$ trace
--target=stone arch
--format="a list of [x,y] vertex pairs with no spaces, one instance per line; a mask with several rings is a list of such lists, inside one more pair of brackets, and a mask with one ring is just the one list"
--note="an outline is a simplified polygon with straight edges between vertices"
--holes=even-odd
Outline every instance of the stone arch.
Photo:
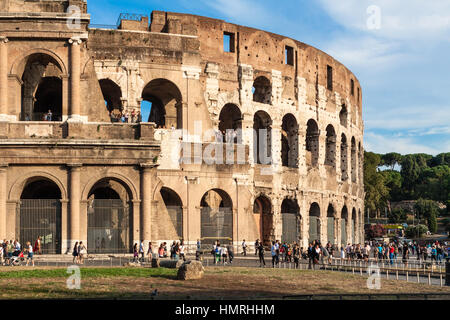
[[21,87],[21,108],[20,119],[28,121],[32,120],[37,121],[61,121],[63,109],[63,81],[65,71],[59,60],[49,53],[35,52],[24,57],[20,62],[20,66],[15,70],[16,76],[22,80]]
[[220,241],[221,244],[226,243],[232,243],[233,239],[233,203],[231,198],[227,192],[221,189],[213,188],[203,194],[200,202],[201,220],[201,237],[202,243],[212,244],[216,241]]
[[253,127],[254,131],[253,145],[254,157],[256,163],[261,164],[268,164],[272,163],[272,136],[271,132],[272,120],[269,114],[265,111],[259,110],[254,115]]
[[88,252],[95,253],[126,253],[130,252],[132,244],[133,220],[133,207],[132,203],[133,197],[131,189],[124,180],[107,176],[96,180],[87,190],[87,204],[85,213],[87,224],[87,246]]
[[336,229],[337,231],[336,225],[336,221],[337,213],[332,203],[329,203],[327,210],[327,241],[333,244],[336,243]]
[[137,189],[133,182],[127,177],[121,174],[117,173],[108,173],[104,174],[99,174],[90,179],[85,185],[82,191],[81,196],[81,200],[87,201],[90,191],[95,184],[101,180],[110,179],[114,180],[122,184],[128,189],[131,200],[139,200]]
[[354,137],[352,137],[351,142],[351,178],[353,183],[356,183],[357,171],[357,156],[356,141]]
[[241,112],[238,106],[231,103],[227,103],[222,109],[219,116],[219,126],[218,128],[222,135],[223,141],[224,142],[228,141],[236,143],[242,143],[242,121],[243,117]]
[[312,119],[307,121],[306,142],[306,160],[307,166],[314,167],[318,166],[319,150],[319,137],[320,133],[319,128],[316,121]]
[[[267,64],[271,62],[277,62],[275,58],[278,57],[277,51],[272,37],[264,31],[259,30],[252,33],[247,42],[250,43],[249,49],[250,47],[255,58]],[[275,55],[272,54],[275,53]]]
[[341,211],[341,244],[345,246],[349,242],[347,241],[348,237],[347,231],[348,225],[348,210],[346,205],[344,204]]
[[293,168],[298,168],[298,131],[299,127],[295,116],[289,113],[283,117],[282,122],[282,129],[281,133],[282,147],[281,153],[282,161],[282,165]]
[[[183,203],[181,198],[176,191],[170,188],[164,186],[164,187],[160,188],[160,193],[162,200],[161,206],[159,206],[159,211],[163,211],[163,210],[167,211],[169,217],[173,227],[176,232],[179,239],[183,238]],[[162,207],[163,203],[165,207]],[[161,212],[158,213],[161,214]]]
[[342,104],[342,106],[339,114],[340,124],[346,128],[347,128],[348,116],[348,110],[345,104]]
[[17,207],[19,215],[17,216],[16,227],[17,232],[16,237],[23,246],[28,241],[32,243],[40,236],[41,242],[41,252],[53,254],[61,253],[62,241],[62,209],[61,200],[63,191],[53,180],[46,177],[38,176],[33,176],[25,180]]
[[259,76],[254,80],[253,85],[253,101],[265,104],[272,104],[272,86],[271,82],[267,77],[263,76]]
[[15,59],[11,66],[10,73],[12,75],[22,75],[26,64],[26,59],[30,56],[34,54],[44,54],[52,57],[57,64],[61,67],[62,75],[67,76],[68,74],[67,68],[63,60],[54,52],[48,49],[42,48],[35,48],[24,53]]
[[291,243],[295,242],[300,243],[302,233],[301,230],[301,218],[300,211],[297,200],[293,199],[285,198],[281,205],[282,230],[282,234],[281,241],[284,242]]
[[61,200],[67,200],[67,190],[62,182],[53,174],[42,171],[35,171],[26,174],[20,177],[15,181],[10,189],[8,196],[8,200],[13,201],[19,201],[24,187],[29,179],[38,178],[42,178],[50,180],[58,186],[61,192]]
[[356,242],[356,233],[358,228],[357,227],[357,223],[356,225],[357,219],[356,210],[354,207],[352,210],[351,226],[350,224],[351,230],[351,244],[355,244]]
[[326,144],[325,159],[325,163],[323,164],[330,166],[334,169],[336,169],[336,142],[337,138],[336,133],[334,128],[331,124],[326,127],[327,136],[326,134]]
[[320,208],[319,204],[317,202],[313,202],[310,206],[309,211],[309,241],[310,243],[316,240],[320,241],[321,235],[321,230],[320,219],[321,215]]
[[258,233],[262,242],[264,246],[270,246],[272,241],[274,241],[274,230],[273,211],[273,207],[270,198],[262,193],[260,193],[255,199],[253,203],[253,211],[255,220],[258,227],[259,232]]
[[158,78],[152,80],[146,84],[142,91],[142,100],[151,103],[151,109],[148,121],[156,123],[157,127],[164,127],[168,128],[173,127],[177,129],[181,129],[183,120],[182,117],[182,95],[177,85],[172,81],[162,78]]
[[341,180],[344,181],[348,179],[348,159],[347,161],[348,155],[348,146],[347,139],[344,133],[342,133],[341,138],[341,143],[340,147],[341,151]]
[[113,112],[115,109],[118,112],[122,111],[122,100],[121,102],[122,95],[122,91],[120,87],[117,83],[112,80],[108,78],[104,78],[99,80],[99,84],[104,98],[106,107],[109,112]]

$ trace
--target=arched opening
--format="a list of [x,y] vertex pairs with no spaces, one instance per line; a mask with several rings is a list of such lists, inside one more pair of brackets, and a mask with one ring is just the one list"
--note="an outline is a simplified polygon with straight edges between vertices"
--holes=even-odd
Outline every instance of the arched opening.
[[253,87],[253,101],[266,104],[271,104],[272,102],[272,86],[269,79],[263,76],[259,76],[254,80]]
[[[169,128],[182,129],[182,98],[181,93],[176,85],[171,81],[164,79],[154,79],[145,86],[142,93],[142,97],[143,101],[147,101],[150,108],[148,122],[154,122],[158,128]],[[147,110],[141,110],[142,114],[146,114]]]
[[346,206],[347,205],[344,205],[341,212],[341,244],[345,246],[348,242],[347,241],[347,232],[348,214],[348,210]]
[[361,142],[359,142],[358,145],[358,152],[359,170],[359,182],[362,186],[364,183],[364,172],[363,168],[364,160],[364,152],[361,146]]
[[118,180],[110,178],[106,178],[97,182],[91,189],[88,195],[87,222],[88,240],[87,238],[88,252],[93,253],[128,253],[131,249],[132,211],[132,198],[131,193],[127,186],[122,182]]
[[272,205],[269,199],[265,196],[260,196],[255,199],[253,206],[253,211],[255,220],[258,227],[260,238],[264,246],[270,246],[272,241],[274,241],[273,216],[272,209]]
[[321,236],[320,227],[320,209],[319,205],[315,202],[311,204],[309,211],[309,241],[310,243],[316,240],[320,241]]
[[113,81],[109,79],[102,79],[98,81],[102,92],[106,107],[111,116],[110,117],[112,122],[118,122],[120,118],[122,111],[122,99],[121,101],[122,95],[121,88]]
[[29,56],[25,59],[22,80],[21,94],[22,94],[20,119],[23,121],[62,121],[62,74],[62,68],[54,58],[49,55],[41,53],[37,53]]
[[341,144],[340,148],[341,150],[341,180],[344,181],[348,179],[348,163],[347,159],[348,155],[348,147],[347,140],[345,134],[342,134],[341,139]]
[[218,240],[222,244],[232,244],[233,238],[233,220],[232,201],[229,195],[225,191],[218,189],[212,189],[204,194],[201,200],[200,206],[201,208],[201,237],[202,243],[211,244]]
[[242,143],[242,115],[240,109],[236,105],[232,104],[226,104],[222,109],[220,113],[219,120],[219,130],[222,134],[223,142],[227,142]]
[[170,218],[170,221],[173,227],[177,234],[178,239],[183,239],[183,212],[182,203],[181,199],[176,192],[166,187],[162,187],[160,191],[165,207]]
[[255,112],[253,125],[254,133],[253,145],[254,147],[254,158],[257,164],[272,164],[271,149],[271,142],[272,138],[271,129],[272,121],[270,117],[266,112],[262,111]]
[[351,230],[351,242],[352,244],[356,244],[356,232],[357,228],[356,224],[357,220],[355,207],[354,209],[353,207],[352,213]]
[[352,182],[355,183],[356,183],[357,164],[356,161],[357,152],[356,147],[356,142],[354,137],[352,137],[351,142],[351,174]]
[[336,168],[336,134],[333,126],[332,125],[328,125],[326,129],[327,134],[326,139],[326,140],[325,163],[323,164],[330,166],[334,169]]
[[341,110],[339,114],[340,124],[346,128],[347,127],[347,123],[348,113],[347,108],[345,104],[343,104]]
[[316,121],[311,119],[307,122],[306,143],[306,162],[308,166],[312,166],[314,167],[318,165],[319,151],[319,137],[320,133]]
[[57,185],[52,181],[48,179],[40,177],[37,177],[28,179],[23,190],[21,195],[19,215],[19,233],[18,238],[23,247],[29,241],[33,246],[39,236],[41,239],[41,252],[44,254],[57,254],[61,253],[61,191]]
[[335,233],[336,235],[335,229],[336,231],[335,218],[336,214],[333,205],[330,203],[327,210],[327,241],[333,244],[336,243],[335,238]]
[[291,243],[295,242],[300,243],[301,237],[301,217],[299,213],[299,208],[296,200],[288,199],[284,199],[281,206],[282,222],[282,233],[281,240],[282,242]]
[[282,142],[282,148],[281,152],[282,158],[282,165],[293,168],[298,168],[298,126],[297,122],[295,118],[292,114],[288,114],[283,117],[282,124],[281,138]]

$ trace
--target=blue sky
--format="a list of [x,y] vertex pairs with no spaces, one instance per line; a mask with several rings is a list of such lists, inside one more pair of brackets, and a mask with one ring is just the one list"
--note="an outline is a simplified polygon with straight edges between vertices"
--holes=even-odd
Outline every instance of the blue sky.
[[[282,0],[278,1],[258,0],[112,0],[108,1],[88,0],[88,10],[91,15],[91,24],[115,24],[120,13],[135,13],[150,14],[152,10],[170,11],[197,14],[225,20],[229,22],[266,30],[297,39],[327,52],[347,66],[360,80],[363,92],[363,116],[365,124],[365,150],[381,153],[398,152],[403,154],[424,152],[434,155],[443,152],[450,152],[450,0]],[[371,28],[373,21],[381,23]],[[374,4],[377,11],[371,11]]]

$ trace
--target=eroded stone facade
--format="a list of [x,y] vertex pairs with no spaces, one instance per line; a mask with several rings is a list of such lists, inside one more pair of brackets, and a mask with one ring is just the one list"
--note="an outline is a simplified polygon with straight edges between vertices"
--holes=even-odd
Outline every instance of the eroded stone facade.
[[[258,238],[267,244],[275,239],[300,241],[302,247],[315,238],[337,244],[363,241],[363,143],[362,92],[358,79],[343,65],[325,53],[301,42],[282,36],[201,16],[155,11],[148,17],[123,16],[118,26],[91,26],[86,2],[80,0],[60,1],[5,0],[0,5],[0,140],[2,152],[0,160],[0,238],[14,239],[23,234],[21,219],[24,191],[29,184],[38,189],[40,181],[57,186],[60,191],[60,221],[57,225],[60,244],[57,251],[67,253],[76,241],[93,241],[97,236],[88,234],[94,229],[88,217],[93,212],[91,199],[117,198],[125,203],[130,217],[125,230],[125,252],[141,239],[155,243],[182,239],[193,248],[198,238],[205,242],[213,240],[203,215],[208,212],[214,228],[219,228],[221,240],[239,245],[244,239],[251,245]],[[202,136],[206,130],[244,129],[229,151],[235,157],[239,150],[244,153],[244,162],[229,164],[208,164],[205,157],[190,164],[173,155],[180,147],[204,150],[214,138]],[[152,104],[151,116],[140,123],[111,123],[109,112],[138,112],[145,101]],[[267,164],[254,154],[255,148],[253,129],[266,129],[266,135],[259,137],[271,146],[266,155],[272,162]],[[79,28],[72,28],[73,13],[66,13],[69,6],[79,7]],[[56,121],[41,121],[50,107]],[[35,189],[28,197],[43,197]],[[176,129],[182,129],[186,132],[178,137]],[[201,122],[201,131],[195,131]]]

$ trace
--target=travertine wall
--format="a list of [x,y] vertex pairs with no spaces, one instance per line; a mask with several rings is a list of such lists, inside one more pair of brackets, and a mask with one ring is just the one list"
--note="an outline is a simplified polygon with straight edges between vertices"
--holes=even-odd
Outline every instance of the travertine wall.
[[[87,239],[85,192],[96,181],[110,177],[128,187],[133,204],[132,240],[174,241],[174,230],[168,225],[160,188],[172,189],[182,201],[182,238],[192,246],[201,236],[201,198],[211,189],[219,190],[231,200],[233,213],[232,240],[237,246],[244,239],[250,243],[263,237],[263,224],[271,226],[270,237],[264,236],[266,242],[282,238],[283,228],[281,207],[284,198],[297,202],[299,209],[299,240],[304,248],[309,240],[309,216],[311,204],[317,203],[320,209],[320,241],[327,242],[327,210],[331,203],[336,221],[334,243],[350,242],[350,223],[347,223],[347,240],[341,240],[341,211],[346,205],[350,221],[354,208],[356,213],[355,242],[363,242],[363,206],[364,192],[362,178],[363,148],[362,93],[358,79],[343,65],[324,52],[293,39],[215,19],[186,14],[152,11],[150,26],[146,18],[122,20],[119,28],[88,27],[90,18],[84,1],[29,1],[11,0],[0,4],[0,118],[0,143],[5,150],[0,159],[0,237],[14,237],[17,227],[12,216],[26,181],[34,175],[53,181],[63,190],[62,225],[63,252],[74,241]],[[23,76],[31,62],[54,65],[62,85],[62,122],[24,122],[22,103]],[[180,163],[178,150],[189,142],[203,150],[215,136],[204,137],[205,131],[218,129],[223,109],[228,104],[236,105],[242,117],[232,121],[243,128],[242,139],[231,153],[245,152],[242,164],[209,164],[205,159],[196,163]],[[110,124],[109,112],[105,105],[106,95],[98,82],[107,79],[118,85],[122,112],[140,111],[142,99],[151,99],[154,106],[174,98],[165,108],[167,129],[155,129],[159,124],[122,124]],[[258,164],[254,156],[253,130],[256,113],[264,117],[264,125],[269,126],[272,164]],[[69,5],[80,5],[80,28],[68,28],[66,10]],[[255,200],[262,196],[269,200],[268,219],[253,213]],[[288,147],[282,145],[283,119],[289,119]],[[224,32],[230,36],[232,52],[224,51]],[[344,105],[348,111],[345,123],[339,117]],[[183,135],[168,128],[173,124],[186,131]],[[341,150],[342,135],[346,136],[347,148]],[[288,156],[287,166],[283,166],[282,154]],[[342,163],[346,163],[347,175],[342,174]],[[332,84],[328,71],[332,67]]]

